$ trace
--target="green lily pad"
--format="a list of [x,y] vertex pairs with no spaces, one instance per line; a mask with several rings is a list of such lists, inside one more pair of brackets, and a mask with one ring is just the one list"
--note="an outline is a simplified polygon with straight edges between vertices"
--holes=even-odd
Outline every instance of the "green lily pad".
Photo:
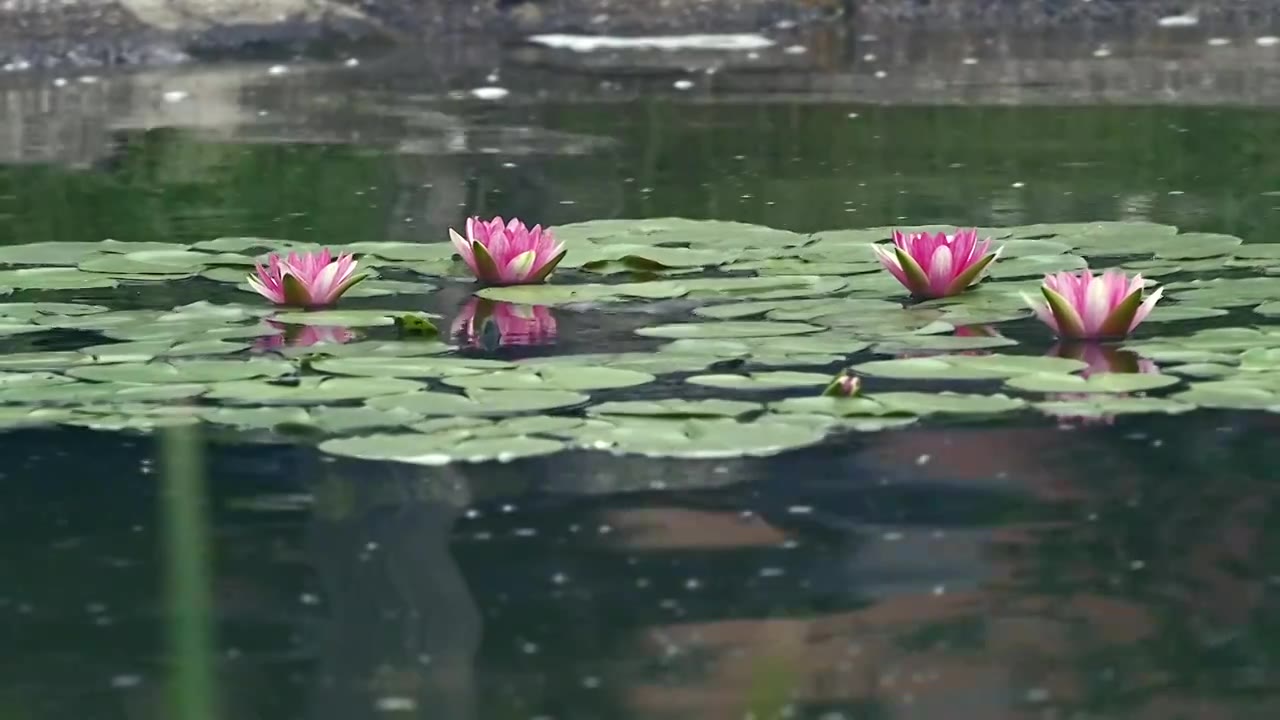
[[945,414],[992,414],[1003,413],[1023,408],[1027,403],[1023,400],[999,394],[992,395],[964,394],[950,392],[934,393],[910,392],[886,392],[876,394],[871,398],[890,410],[921,415],[938,413]]
[[772,420],[741,422],[726,418],[693,419],[614,417],[606,421],[598,420],[562,434],[578,447],[654,457],[690,459],[713,459],[768,456],[822,442],[826,434],[826,427]]
[[935,380],[945,381],[1002,379],[1038,373],[1064,373],[1084,369],[1088,363],[1072,359],[1056,357],[1005,355],[992,354],[984,356],[940,356],[871,361],[854,366],[856,373],[872,376],[898,379]]
[[166,402],[198,397],[207,390],[207,386],[194,384],[132,385],[127,384],[74,382],[54,385],[20,386],[0,390],[0,403],[8,403],[64,405],[78,405],[97,402]]
[[118,286],[118,282],[109,276],[86,272],[74,268],[56,267],[32,267],[7,270],[0,270],[0,287],[29,290],[51,290],[113,288]]
[[774,371],[772,372],[759,372],[742,375],[738,374],[718,374],[698,375],[687,378],[686,382],[699,385],[734,390],[772,390],[786,388],[825,385],[831,381],[830,374],[823,374],[787,371]]
[[1192,383],[1189,389],[1171,396],[1170,399],[1199,407],[1227,409],[1270,409],[1280,406],[1280,393],[1239,382],[1229,380],[1225,381],[1209,381]]
[[223,355],[239,352],[249,347],[246,343],[229,342],[220,339],[177,342],[170,339],[102,344],[81,348],[76,352],[84,356],[84,360],[99,363],[144,363],[157,358],[166,358]]
[[1033,277],[1063,271],[1073,271],[1085,268],[1088,264],[1086,260],[1078,255],[1066,254],[1051,254],[1049,255],[1031,255],[997,261],[989,266],[988,273],[991,278],[999,279]]
[[483,462],[488,461],[507,462],[523,458],[544,456],[564,449],[564,442],[546,438],[517,436],[468,438],[465,429],[428,434],[384,434],[326,440],[319,445],[320,451],[333,455],[370,460],[390,461],[417,465],[438,466],[461,462]]
[[1181,380],[1174,376],[1151,373],[1097,373],[1085,378],[1074,375],[1046,373],[1023,375],[1008,379],[1005,383],[1008,387],[1029,392],[1052,393],[1127,393],[1147,391],[1177,384]]
[[604,416],[616,415],[623,416],[645,416],[671,418],[725,417],[731,418],[762,409],[759,403],[713,399],[695,400],[688,400],[680,398],[666,398],[668,399],[604,402],[587,409],[591,415]]
[[381,396],[408,396],[425,387],[420,383],[407,379],[379,377],[375,378],[363,377],[304,377],[292,382],[276,382],[249,380],[225,382],[212,385],[207,397],[213,399],[235,404],[266,405],[321,405],[337,402],[366,399]]
[[398,409],[426,416],[440,415],[449,416],[488,416],[542,411],[579,406],[589,402],[589,396],[581,393],[561,390],[500,390],[470,389],[463,395],[439,392],[419,392],[384,396],[371,399],[366,404],[370,407],[385,410]]
[[910,414],[910,411],[886,407],[870,397],[865,396],[845,397],[821,396],[809,396],[811,397],[789,398],[769,404],[770,411],[782,414],[818,415],[842,418],[896,414]]
[[657,375],[674,373],[702,371],[711,364],[723,359],[714,355],[704,354],[665,352],[652,353],[638,352],[608,353],[549,356],[521,359],[517,364],[523,367],[538,367],[556,365],[569,365],[573,366],[594,365]]
[[1097,395],[1088,398],[1050,401],[1034,403],[1034,407],[1047,414],[1062,417],[1104,418],[1117,415],[1158,413],[1165,414],[1181,414],[1195,409],[1195,405],[1166,398]]
[[635,331],[640,336],[678,339],[699,338],[717,339],[721,338],[772,337],[820,332],[822,327],[801,323],[750,321],[720,321],[722,322],[680,323],[641,328]]
[[105,306],[74,303],[50,302],[20,302],[16,303],[0,303],[0,317],[18,320],[34,320],[38,318],[53,316],[66,316],[89,315],[107,312],[111,309]]
[[[407,314],[401,310],[316,310],[300,312],[283,312],[270,317],[276,322],[285,324],[354,327],[385,326],[394,325],[397,318]],[[417,313],[425,317],[438,318],[436,314]]]
[[463,375],[477,375],[499,370],[507,370],[515,367],[512,363],[496,360],[450,357],[358,356],[320,359],[311,362],[311,368],[320,372],[339,375],[379,377],[436,378]]
[[169,362],[122,363],[73,367],[65,371],[69,376],[92,381],[150,385],[164,383],[208,383],[250,379],[279,377],[294,372],[293,363],[263,358],[245,360],[176,360]]
[[502,370],[480,374],[446,376],[443,380],[445,384],[462,388],[477,388],[497,390],[568,390],[579,391],[621,388],[645,384],[656,379],[653,375],[641,372],[605,367],[547,365],[539,368],[526,367],[514,370]]

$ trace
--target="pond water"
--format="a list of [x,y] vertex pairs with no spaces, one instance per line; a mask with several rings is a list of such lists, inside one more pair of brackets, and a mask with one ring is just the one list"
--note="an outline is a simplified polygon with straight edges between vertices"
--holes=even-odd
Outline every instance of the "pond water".
[[[554,99],[498,102],[305,86],[234,122],[123,120],[19,143],[0,172],[0,285],[14,289],[0,307],[0,447],[5,458],[0,549],[0,720],[71,718],[773,718],[1263,718],[1280,711],[1280,508],[1272,439],[1280,428],[1280,252],[1280,115],[1266,109],[1139,107],[895,107],[823,102]],[[1168,299],[1127,344],[1075,361],[1010,293],[1084,258],[1094,267],[1124,265],[1169,285]],[[866,251],[887,225],[976,224],[1010,250],[965,304],[913,306]],[[560,227],[570,255],[547,289],[494,291],[480,300],[442,242],[467,216],[500,214]],[[238,285],[248,258],[287,241],[355,247],[379,273],[330,315],[280,315]],[[857,365],[872,406],[847,412],[817,397],[833,373]],[[1062,378],[1081,369],[1129,379],[1084,392]],[[431,314],[443,337],[418,337],[399,318]]]

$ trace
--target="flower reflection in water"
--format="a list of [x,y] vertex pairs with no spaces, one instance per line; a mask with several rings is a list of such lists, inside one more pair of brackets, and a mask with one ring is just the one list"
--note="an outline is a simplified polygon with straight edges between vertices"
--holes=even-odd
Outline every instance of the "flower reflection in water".
[[267,324],[278,330],[278,334],[262,337],[255,342],[255,349],[267,351],[288,347],[305,347],[328,344],[342,344],[350,342],[359,336],[349,328],[340,326],[300,325],[285,324],[266,319]]
[[[1133,352],[1094,342],[1064,341],[1057,344],[1045,355],[1080,360],[1088,365],[1079,372],[1084,379],[1099,373],[1139,373],[1143,374],[1158,373],[1159,369],[1156,363]],[[1099,424],[1115,424],[1115,415],[1102,415],[1098,416],[1056,414],[1062,427]],[[1061,393],[1050,396],[1053,400],[1069,402],[1086,402],[1096,399],[1095,395],[1087,393]]]
[[508,346],[534,346],[554,343],[557,335],[556,319],[548,307],[524,305],[494,301],[473,297],[460,310],[451,325],[451,336],[460,342],[475,347],[491,350]]

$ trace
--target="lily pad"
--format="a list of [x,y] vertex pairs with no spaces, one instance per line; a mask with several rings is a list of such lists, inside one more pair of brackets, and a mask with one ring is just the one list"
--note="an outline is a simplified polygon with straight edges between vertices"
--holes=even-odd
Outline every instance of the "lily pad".
[[466,429],[428,434],[403,433],[374,435],[326,440],[319,445],[320,450],[328,454],[370,460],[390,461],[417,465],[438,466],[459,462],[483,462],[488,461],[507,462],[523,458],[542,456],[557,452],[564,448],[564,442],[547,438],[522,436],[468,437]]
[[249,380],[218,383],[212,386],[206,397],[234,404],[267,405],[323,405],[336,402],[359,400],[381,396],[408,396],[425,387],[420,383],[401,378],[336,377],[304,377],[295,381],[281,382]]
[[1128,393],[1147,391],[1174,385],[1181,381],[1178,377],[1153,373],[1096,373],[1086,378],[1074,375],[1046,373],[1023,375],[1009,379],[1005,383],[1008,387],[1029,392],[1052,393]]
[[830,374],[823,374],[787,371],[774,371],[743,374],[718,374],[698,375],[687,378],[686,383],[733,390],[772,390],[786,388],[825,385],[831,381]]
[[1268,409],[1280,407],[1280,393],[1244,383],[1228,380],[1226,381],[1212,381],[1192,383],[1189,389],[1171,396],[1170,399],[1188,404],[1206,408],[1237,409]]
[[176,360],[169,362],[123,363],[74,367],[65,370],[69,376],[92,381],[150,385],[165,383],[208,383],[283,376],[294,371],[294,364],[284,361],[260,358],[245,360]]
[[311,362],[311,369],[330,374],[377,377],[434,378],[461,375],[476,375],[498,370],[505,370],[515,367],[512,363],[495,360],[455,357],[357,356],[319,359]]
[[0,287],[30,290],[55,290],[78,289],[113,288],[118,286],[118,282],[109,276],[86,272],[74,268],[54,267],[31,267],[8,270],[0,270]]
[[541,411],[579,406],[589,402],[589,396],[581,393],[561,390],[497,390],[471,389],[464,395],[439,392],[418,392],[383,396],[370,399],[366,404],[370,407],[385,410],[398,409],[426,416],[438,415],[451,416],[488,416]]
[[904,392],[886,392],[876,394],[871,398],[890,410],[921,415],[938,413],[945,414],[992,414],[1003,413],[1023,408],[1027,404],[1024,400],[1009,397],[1001,394],[987,395],[946,392],[938,393]]
[[1096,395],[1086,398],[1067,400],[1058,400],[1035,403],[1034,406],[1041,411],[1054,416],[1099,418],[1119,415],[1156,413],[1167,414],[1181,414],[1195,409],[1195,405],[1171,399],[1131,396]]
[[722,417],[731,418],[762,409],[759,403],[713,399],[695,400],[688,400],[680,398],[666,398],[668,399],[604,402],[587,409],[590,414],[600,416],[610,415],[693,418],[704,417]]
[[444,378],[443,383],[456,387],[501,390],[565,390],[584,391],[630,387],[647,383],[656,379],[653,375],[641,372],[604,367],[547,365],[539,368],[523,368],[515,370],[501,370],[488,373],[450,376]]
[[[301,312],[283,312],[270,317],[276,322],[285,324],[351,327],[386,326],[395,324],[397,318],[406,314],[401,310],[317,310]],[[434,314],[418,313],[424,316],[434,318],[440,317]]]
[[678,339],[685,338],[711,338],[773,337],[821,332],[823,327],[801,323],[750,321],[722,321],[724,322],[682,323],[663,325],[637,329],[635,333],[644,336]]
[[771,420],[741,422],[726,418],[699,419],[645,418],[615,418],[606,422],[599,420],[562,434],[579,447],[652,457],[692,459],[713,459],[768,456],[821,442],[827,433],[825,427]]

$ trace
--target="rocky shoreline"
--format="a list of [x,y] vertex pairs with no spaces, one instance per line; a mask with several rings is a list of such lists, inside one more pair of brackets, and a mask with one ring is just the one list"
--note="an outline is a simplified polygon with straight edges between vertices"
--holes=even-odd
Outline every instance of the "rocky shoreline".
[[1243,30],[1280,22],[1280,0],[868,0],[10,0],[0,5],[0,68],[11,71],[53,67],[88,67],[173,64],[191,59],[335,54],[349,47],[426,46],[442,36],[472,33],[513,41],[533,33],[556,32],[623,35],[768,30],[822,22],[837,22],[860,28],[902,23],[955,30],[1038,28],[1072,25],[1173,27],[1206,24]]

